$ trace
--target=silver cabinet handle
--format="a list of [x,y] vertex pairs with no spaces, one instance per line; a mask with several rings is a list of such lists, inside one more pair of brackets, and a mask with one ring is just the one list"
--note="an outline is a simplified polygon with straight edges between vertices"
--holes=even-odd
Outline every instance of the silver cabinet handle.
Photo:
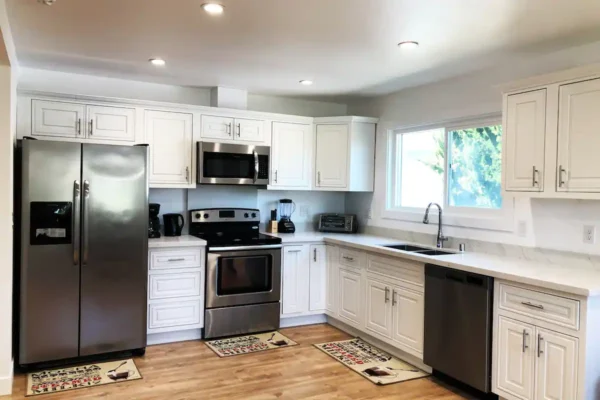
[[241,125],[239,122],[237,125],[237,136],[240,137],[241,135]]
[[80,117],[77,121],[76,127],[77,131],[77,134],[80,135],[81,133],[81,119]]
[[529,334],[525,329],[523,329],[522,338],[522,352],[525,353],[525,352],[528,347],[527,343],[527,339],[526,339]]
[[561,164],[559,167],[559,172],[558,170],[559,176],[559,187],[563,187],[565,183],[565,181],[563,178],[563,174],[567,172],[566,169],[563,168]]
[[344,259],[350,261],[354,261],[354,258],[353,257],[343,256]]
[[540,333],[539,335],[538,333],[538,341],[537,346],[538,350],[537,353],[538,358],[542,356],[540,355],[543,354],[542,345],[543,338]]
[[228,126],[227,132],[230,137],[232,133],[232,124],[230,123],[226,125]]
[[317,251],[316,247],[313,251],[313,258],[316,263],[317,260]]
[[543,310],[544,308],[544,306],[542,305],[538,305],[528,302],[521,302],[521,304],[526,306],[535,308]]
[[83,185],[83,193],[82,210],[82,214],[81,223],[83,227],[82,232],[83,237],[82,244],[83,247],[82,252],[83,253],[82,260],[82,266],[86,266],[88,259],[89,240],[88,221],[89,211],[89,207],[88,203],[90,195],[90,184],[88,180],[84,180]]
[[190,180],[189,179],[189,167],[186,167],[185,172],[186,181]]
[[274,175],[274,180],[276,184],[278,180],[278,172],[279,171],[275,170]]
[[539,171],[536,168],[534,164],[533,168],[532,179],[532,186],[535,187],[538,185],[538,180],[536,178],[536,173],[537,175]]
[[385,303],[388,303],[389,301],[389,288],[387,287],[385,287]]
[[90,125],[89,134],[92,135],[93,135],[93,120],[94,119],[90,120]]
[[392,306],[395,306],[397,303],[396,296],[397,294],[395,290],[393,290],[392,293]]
[[253,151],[254,159],[254,177],[253,181],[255,182],[258,180],[259,168],[259,162],[258,153],[255,151]]
[[287,252],[292,253],[298,252],[302,251],[299,249],[295,249],[297,250],[286,250]]
[[80,240],[80,200],[80,184],[78,180],[75,179],[73,189],[73,212],[72,221],[73,243],[73,263],[75,266],[79,266]]
[[319,186],[321,183],[321,175],[320,170],[317,174],[317,182]]
[[185,261],[185,258],[172,258],[168,259],[168,262],[176,262]]

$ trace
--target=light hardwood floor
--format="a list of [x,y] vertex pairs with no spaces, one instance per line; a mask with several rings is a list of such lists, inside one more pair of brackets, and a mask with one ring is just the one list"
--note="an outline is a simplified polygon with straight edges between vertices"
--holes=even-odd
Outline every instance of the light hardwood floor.
[[[429,378],[425,378],[379,387],[312,346],[312,344],[346,339],[350,336],[328,325],[323,324],[302,327],[281,329],[282,333],[297,342],[298,346],[221,359],[199,340],[147,347],[146,356],[134,359],[144,379],[140,380],[33,397],[39,400],[66,399],[94,399],[98,398],[121,399],[181,400],[186,399],[234,400],[283,399],[371,399],[386,400],[463,399],[466,398]],[[16,375],[14,383],[12,396],[0,397],[0,400],[23,399],[26,383],[26,375]]]

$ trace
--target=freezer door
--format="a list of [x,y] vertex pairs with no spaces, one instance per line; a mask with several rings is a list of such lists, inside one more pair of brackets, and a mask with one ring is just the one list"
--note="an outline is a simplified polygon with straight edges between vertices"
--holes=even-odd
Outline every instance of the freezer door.
[[82,155],[82,217],[80,350],[80,356],[146,347],[148,227],[148,201],[147,146],[117,146],[84,144]]
[[24,140],[21,154],[20,201],[21,213],[20,225],[21,261],[18,279],[19,323],[19,345],[18,364],[28,364],[74,357],[78,357],[79,331],[79,212],[79,194],[77,188],[81,179],[81,144],[76,143]]

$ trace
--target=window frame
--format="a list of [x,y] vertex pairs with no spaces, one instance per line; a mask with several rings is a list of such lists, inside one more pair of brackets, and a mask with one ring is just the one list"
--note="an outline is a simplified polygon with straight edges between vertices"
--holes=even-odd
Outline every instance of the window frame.
[[[444,129],[444,149],[443,198],[444,223],[451,226],[503,231],[514,231],[514,197],[508,197],[506,192],[502,191],[503,200],[501,208],[495,209],[475,207],[450,206],[448,191],[450,182],[449,169],[449,151],[450,147],[449,138],[450,132],[461,129],[473,128],[492,125],[502,125],[502,118],[500,114],[493,114],[474,118],[457,120],[434,124],[388,129],[387,134],[386,180],[385,191],[385,207],[382,213],[382,218],[422,223],[425,208],[395,206],[402,187],[401,179],[398,183],[396,179],[401,168],[398,162],[397,141],[398,135],[438,129]],[[433,208],[430,213],[437,214],[437,208]]]

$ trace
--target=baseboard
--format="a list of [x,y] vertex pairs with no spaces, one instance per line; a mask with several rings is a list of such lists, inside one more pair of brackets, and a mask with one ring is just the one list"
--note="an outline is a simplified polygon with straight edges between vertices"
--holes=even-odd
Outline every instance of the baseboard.
[[334,318],[327,316],[327,323],[353,336],[358,337],[383,350],[410,364],[415,366],[426,372],[430,373],[432,372],[432,368],[424,364],[423,361],[410,354],[405,352],[386,343],[368,334]]
[[0,377],[0,396],[9,395],[12,393],[13,380],[12,367],[12,362],[11,365],[11,372],[10,376]]
[[293,317],[281,318],[280,323],[280,327],[283,328],[299,326],[325,323],[327,322],[327,318],[325,314],[317,314],[313,315],[310,315]]
[[197,340],[201,339],[201,329],[189,329],[189,330],[169,332],[151,334],[147,335],[147,346],[169,343],[178,342],[184,341]]

